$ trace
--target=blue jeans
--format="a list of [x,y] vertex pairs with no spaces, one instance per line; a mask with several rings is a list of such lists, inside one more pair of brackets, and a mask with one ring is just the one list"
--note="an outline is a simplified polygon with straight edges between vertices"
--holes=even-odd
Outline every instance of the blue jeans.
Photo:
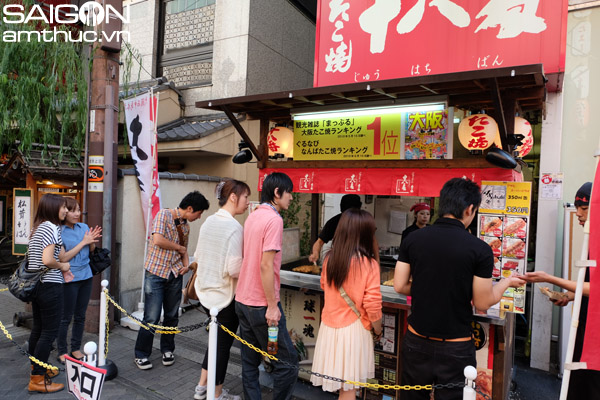
[[[35,299],[32,301],[33,321],[33,325],[29,339],[29,354],[46,364],[50,354],[52,345],[57,335],[63,307],[63,284],[59,283],[39,283]],[[45,375],[46,369],[36,363],[31,362],[33,369],[32,375]]]
[[[287,329],[285,316],[280,303],[278,303],[281,314],[278,326],[278,351],[275,356],[280,360],[290,363],[292,367],[279,362],[273,362],[273,400],[287,400],[291,398],[298,374],[298,354],[292,342]],[[267,351],[268,327],[265,316],[267,307],[248,306],[236,301],[235,308],[239,319],[240,333],[242,338],[258,348]],[[259,368],[263,356],[246,346],[242,346],[242,374],[245,400],[261,400],[261,389],[259,381]]]
[[67,343],[67,336],[69,324],[73,318],[73,323],[71,337],[71,352],[80,350],[83,333],[84,329],[86,313],[91,294],[93,278],[63,284],[64,298],[64,304],[62,317],[59,328],[57,340],[58,355],[68,354]]
[[[475,345],[473,341],[455,342],[443,342],[422,338],[407,330],[402,345],[402,366],[401,385],[420,385],[437,384],[460,383],[464,382],[464,368],[469,365],[476,367]],[[454,388],[452,389],[437,389],[435,393],[435,400],[463,400],[463,388]],[[428,400],[431,393],[424,390],[413,390],[402,392],[402,400]]]
[[[161,313],[161,309],[164,310],[163,326],[174,327],[178,326],[178,313],[181,301],[182,293],[182,274],[175,278],[173,274],[169,274],[169,278],[165,279],[145,271],[144,292],[144,315],[143,322],[146,324],[159,324]],[[154,335],[152,332],[140,327],[135,346],[135,358],[148,358],[151,354]],[[175,348],[174,338],[174,334],[161,334],[160,345],[161,353],[173,352]]]

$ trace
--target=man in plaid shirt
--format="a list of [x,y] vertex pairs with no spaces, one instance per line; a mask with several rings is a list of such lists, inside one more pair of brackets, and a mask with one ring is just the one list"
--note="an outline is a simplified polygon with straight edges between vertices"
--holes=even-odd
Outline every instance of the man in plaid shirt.
[[[181,301],[182,291],[182,276],[188,272],[188,265],[189,261],[187,249],[189,230],[188,222],[192,222],[200,218],[203,212],[209,208],[209,203],[201,193],[195,191],[186,195],[176,209],[161,209],[154,219],[152,237],[145,263],[144,300],[145,305],[143,323],[148,324],[159,324],[162,309],[164,308],[163,326],[176,327],[178,323],[178,313]],[[152,351],[153,333],[141,327],[139,331],[135,346],[135,364],[142,370],[153,368],[149,358]],[[174,334],[162,334],[160,344],[163,365],[168,366],[174,364]]]

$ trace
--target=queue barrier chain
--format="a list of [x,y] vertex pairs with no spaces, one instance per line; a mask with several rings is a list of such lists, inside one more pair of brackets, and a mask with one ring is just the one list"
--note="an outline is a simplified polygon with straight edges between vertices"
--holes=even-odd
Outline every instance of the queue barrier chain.
[[[442,384],[414,385],[396,385],[376,384],[346,380],[318,373],[278,359],[273,355],[269,354],[265,351],[256,347],[240,337],[223,325],[217,321],[217,325],[225,332],[231,336],[236,340],[269,359],[299,370],[299,371],[325,379],[356,386],[373,389],[400,390],[423,390],[465,388],[465,382]],[[103,289],[107,300],[106,314],[105,318],[106,322],[106,330],[105,357],[108,353],[109,327],[108,302],[112,303],[117,309],[128,317],[141,327],[154,333],[169,334],[177,334],[190,331],[204,327],[208,327],[210,323],[210,318],[204,322],[180,328],[178,327],[169,327],[152,324],[145,324],[137,318],[131,315],[112,298],[107,289]],[[40,361],[31,355],[13,340],[11,336],[0,320],[0,328],[8,339],[25,355],[32,361],[47,369],[64,371],[64,368],[60,368]],[[482,396],[485,400],[491,400],[490,396],[481,392],[480,388],[476,386],[474,388],[478,394]],[[4,287],[0,292],[8,290]]]
[[[305,373],[326,379],[361,387],[376,389],[399,390],[425,390],[440,389],[465,388],[465,382],[444,384],[412,385],[396,385],[374,384],[362,382],[345,380],[338,378],[329,376],[311,371],[278,359],[273,355],[269,354],[265,351],[256,347],[240,337],[223,325],[217,321],[217,325],[236,340],[269,359],[299,370]],[[110,295],[107,289],[104,289],[108,303],[109,301],[120,311],[133,320],[141,327],[155,333],[178,334],[210,325],[210,318],[206,321],[202,323],[181,328],[175,327],[167,327],[151,324],[146,325],[140,320],[128,314]],[[475,388],[475,390],[487,400],[491,400],[488,396]],[[107,324],[106,347],[106,353],[108,348],[108,324]],[[107,312],[107,322],[108,320],[108,310]]]
[[0,328],[4,334],[17,348],[21,353],[29,358],[33,362],[43,367],[48,370],[57,371],[65,371],[64,367],[57,367],[47,363],[41,361],[31,355],[16,342],[12,337],[12,336],[5,327],[0,320]]
[[[465,388],[465,382],[456,383],[419,385],[396,385],[376,384],[354,381],[346,380],[318,373],[278,359],[273,355],[269,354],[265,351],[256,347],[240,337],[219,322],[216,323],[221,327],[221,329],[241,343],[269,359],[299,370],[299,371],[325,379],[361,387],[373,389],[400,390],[423,390],[442,389]],[[475,387],[476,392],[482,396],[486,400],[491,400],[491,397],[486,394],[482,393],[479,387]]]
[[[107,302],[109,301],[122,313],[133,320],[139,326],[156,334],[178,334],[192,331],[198,329],[203,328],[208,326],[210,322],[210,317],[205,321],[201,323],[196,324],[183,327],[172,327],[164,326],[153,324],[146,324],[142,321],[126,312],[126,310],[117,303],[109,294],[107,289],[104,289],[104,293],[106,294]],[[107,336],[108,339],[108,333]]]

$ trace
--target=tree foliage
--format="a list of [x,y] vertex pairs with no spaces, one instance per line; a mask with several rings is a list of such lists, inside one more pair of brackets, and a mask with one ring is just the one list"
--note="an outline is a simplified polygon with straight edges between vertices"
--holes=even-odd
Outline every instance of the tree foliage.
[[[33,37],[29,42],[24,34],[18,42],[8,42],[4,40],[6,31],[29,31],[52,28],[36,26],[32,24],[6,24],[0,20],[0,151],[7,151],[17,140],[19,150],[27,153],[33,143],[50,144],[71,147],[76,150],[82,149],[85,140],[87,112],[87,84],[86,75],[90,70],[90,64],[82,51],[86,44],[60,41],[39,41]],[[56,27],[57,30],[66,30],[66,27]],[[72,37],[78,37],[78,32],[72,33]]]

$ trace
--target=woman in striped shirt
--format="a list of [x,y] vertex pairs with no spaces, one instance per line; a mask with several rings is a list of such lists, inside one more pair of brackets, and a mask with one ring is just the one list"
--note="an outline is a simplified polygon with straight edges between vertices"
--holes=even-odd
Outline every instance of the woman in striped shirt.
[[[33,325],[29,340],[29,354],[45,364],[48,360],[52,344],[57,335],[63,307],[63,289],[62,285],[65,279],[72,279],[69,262],[60,262],[59,257],[63,245],[60,230],[60,224],[65,218],[68,211],[64,197],[52,194],[46,194],[39,201],[29,245],[28,255],[29,269],[33,270],[48,269],[42,277],[35,298],[32,302],[33,318]],[[28,388],[30,392],[50,393],[59,391],[65,388],[63,384],[53,383],[50,378],[57,375],[32,361],[32,371]]]

